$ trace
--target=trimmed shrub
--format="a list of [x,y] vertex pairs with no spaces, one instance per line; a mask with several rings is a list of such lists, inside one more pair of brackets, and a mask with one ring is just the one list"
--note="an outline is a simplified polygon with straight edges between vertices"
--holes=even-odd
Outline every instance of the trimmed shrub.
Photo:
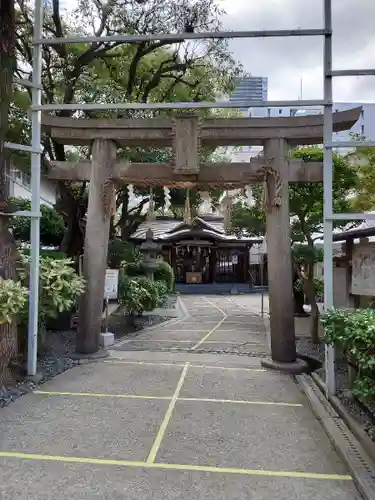
[[143,276],[131,278],[128,277],[124,274],[121,275],[119,294],[120,303],[125,307],[127,313],[131,315],[141,315],[143,312],[152,310],[165,304],[168,293],[168,288],[164,282],[154,282]]
[[173,269],[167,262],[163,261],[160,261],[157,269],[154,274],[154,277],[156,281],[161,281],[165,283],[167,287],[167,289],[170,293],[174,288],[174,286],[175,278]]
[[23,287],[20,281],[14,281],[10,279],[4,279],[0,277],[0,324],[11,323],[23,310],[27,303],[28,297],[28,292],[27,288]]
[[140,256],[139,252],[134,245],[128,242],[125,242],[117,238],[116,239],[110,240],[108,246],[108,267],[112,269],[118,269],[122,266],[124,262],[137,264],[140,260]]

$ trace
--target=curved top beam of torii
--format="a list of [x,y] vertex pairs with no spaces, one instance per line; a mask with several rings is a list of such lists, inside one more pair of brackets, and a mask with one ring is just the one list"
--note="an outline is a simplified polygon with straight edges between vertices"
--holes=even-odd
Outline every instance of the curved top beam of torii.
[[[202,119],[199,128],[200,141],[202,145],[215,147],[222,146],[240,146],[263,145],[264,141],[275,138],[285,138],[291,146],[317,144],[323,142],[323,115],[307,115],[303,116],[263,118],[216,118]],[[175,135],[174,118],[134,119],[81,119],[58,117],[45,114],[42,118],[43,129],[49,132],[52,138],[60,143],[68,145],[88,145],[95,139],[102,139],[113,140],[120,146],[154,146],[167,147],[172,145]],[[337,132],[350,129],[359,119],[362,107],[358,107],[333,114],[333,131]]]

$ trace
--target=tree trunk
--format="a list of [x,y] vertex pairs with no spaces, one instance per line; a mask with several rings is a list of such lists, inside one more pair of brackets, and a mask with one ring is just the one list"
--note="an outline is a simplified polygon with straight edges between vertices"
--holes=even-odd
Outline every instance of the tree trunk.
[[299,272],[297,271],[297,267],[295,263],[294,265],[293,278],[293,287],[294,309],[294,315],[299,317],[302,316],[306,316],[306,313],[303,306],[304,306],[305,299],[303,291],[304,290],[300,290],[296,285],[299,278]]
[[[0,119],[0,212],[11,212],[7,202],[8,195],[7,166],[7,153],[4,147],[8,126],[9,107],[12,91],[12,82],[15,65],[15,19],[14,0],[0,0]],[[0,257],[1,277],[6,278],[17,279],[17,259],[18,255],[15,241],[8,229],[8,217],[0,216]],[[13,324],[0,325],[0,386],[8,381],[10,377],[10,372],[8,368],[9,362],[17,355],[17,325]]]
[[83,253],[84,237],[84,219],[87,208],[87,201],[85,196],[78,200],[77,200],[73,194],[69,186],[61,185],[60,188],[60,197],[55,207],[63,216],[67,226],[64,236],[60,245],[60,251],[66,253],[69,257],[73,258],[82,254]]
[[64,236],[60,245],[60,251],[65,253],[68,257],[73,258],[78,256],[82,254],[83,252],[84,236],[78,220],[77,221],[77,216],[73,214],[69,214],[66,220],[67,222],[67,227]]
[[140,224],[146,220],[146,215],[141,213],[144,206],[149,200],[149,197],[143,200],[137,205],[139,206],[132,208],[129,212],[129,196],[127,188],[122,189],[119,195],[119,204],[121,204],[121,214],[119,222],[119,226],[121,231],[121,241],[128,241],[130,237],[138,228]]
[[304,293],[300,290],[293,287],[294,307],[294,312],[295,316],[306,316],[306,313],[303,306],[304,306]]
[[311,306],[311,313],[310,334],[312,343],[316,344],[320,344],[319,331],[319,310],[317,305],[316,298],[314,279],[314,271],[313,266],[309,266],[308,274],[305,283],[306,292],[309,302]]

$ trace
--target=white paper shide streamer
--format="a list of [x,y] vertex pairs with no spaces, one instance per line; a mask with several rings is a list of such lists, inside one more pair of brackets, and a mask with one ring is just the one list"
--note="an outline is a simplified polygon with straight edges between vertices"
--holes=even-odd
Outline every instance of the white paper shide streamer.
[[164,205],[163,209],[164,213],[168,213],[171,207],[171,199],[170,190],[168,187],[164,187],[163,192],[164,190]]
[[127,188],[128,189],[128,193],[129,201],[133,199],[135,195],[134,192],[134,186],[131,184],[129,184]]
[[206,191],[201,193],[201,197],[202,201],[201,210],[203,214],[207,214],[211,213],[212,209],[212,200],[210,195],[209,192]]
[[250,185],[247,185],[245,188],[245,194],[248,206],[250,207],[254,206],[254,202],[253,193]]
[[146,219],[149,223],[150,222],[154,221],[156,217],[155,214],[154,195],[153,191],[154,190],[150,189],[150,193],[149,202]]

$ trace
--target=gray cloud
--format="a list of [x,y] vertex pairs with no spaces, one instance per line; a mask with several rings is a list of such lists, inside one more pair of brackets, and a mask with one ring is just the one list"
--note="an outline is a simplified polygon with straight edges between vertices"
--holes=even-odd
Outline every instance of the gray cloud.
[[[298,99],[300,91],[300,81],[303,77],[303,99],[316,99],[322,97],[323,87],[322,69],[323,61],[323,37],[302,37],[301,38],[234,40],[230,42],[230,46],[236,57],[244,66],[247,71],[259,76],[269,76],[269,99]],[[333,69],[375,68],[375,0],[332,0],[333,10]],[[228,13],[223,19],[225,29],[238,30],[316,28],[323,27],[323,0],[265,0],[261,1],[245,0],[222,0],[222,4]],[[334,100],[339,101],[375,101],[375,76],[371,77],[352,77],[338,78],[334,80]]]

